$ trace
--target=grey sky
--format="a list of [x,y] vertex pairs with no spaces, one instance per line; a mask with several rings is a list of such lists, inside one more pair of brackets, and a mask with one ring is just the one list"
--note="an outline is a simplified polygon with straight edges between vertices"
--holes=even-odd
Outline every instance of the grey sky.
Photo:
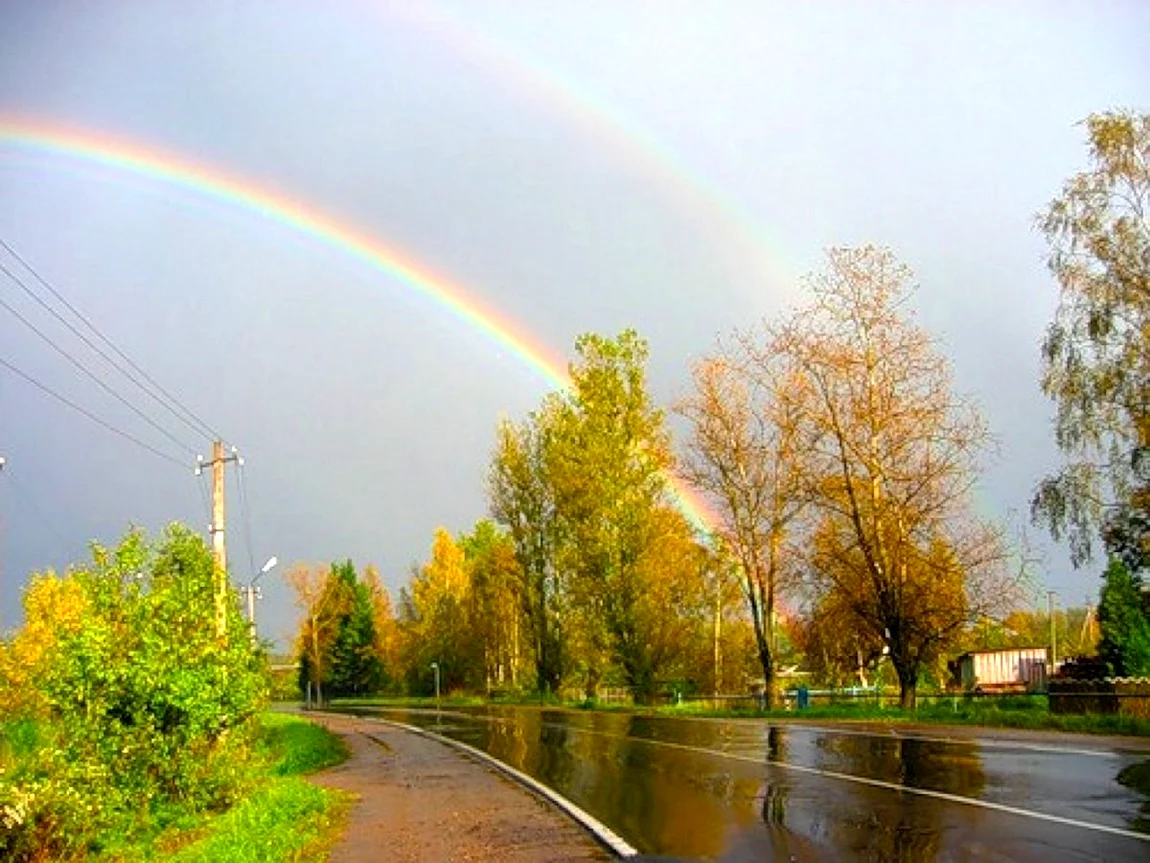
[[[827,4],[795,10],[791,4],[647,2],[415,4],[42,3],[0,6],[0,111],[131,139],[220,169],[334,215],[449,277],[564,357],[578,333],[635,327],[652,341],[652,384],[665,402],[684,391],[690,361],[710,349],[717,334],[800,302],[799,275],[819,267],[825,245],[888,243],[918,273],[920,317],[949,347],[959,387],[978,398],[1001,442],[1001,456],[982,492],[988,514],[1023,511],[1034,482],[1057,462],[1049,430],[1050,407],[1037,391],[1037,345],[1057,299],[1031,217],[1085,161],[1080,118],[1111,106],[1148,107],[1150,7],[1139,3]],[[0,141],[0,232],[146,369],[246,452],[255,558],[371,561],[398,587],[440,524],[461,531],[486,512],[482,484],[497,418],[532,409],[547,388],[527,367],[408,288],[341,254],[258,216],[126,173],[88,166]],[[19,588],[31,568],[78,559],[88,538],[114,539],[130,520],[151,527],[173,518],[206,525],[195,478],[98,429],[0,370],[0,447],[12,472],[0,485],[0,625],[14,625]],[[0,309],[0,355],[89,408],[176,455],[181,453],[92,386]],[[1097,583],[1095,572],[1071,573],[1063,553],[1052,550],[1048,582],[1077,604]],[[287,588],[271,579],[261,611],[268,635],[287,636],[294,617]],[[240,574],[250,565],[232,485],[232,561]],[[18,288],[0,279],[0,299],[35,313]],[[646,141],[674,158],[670,170]]]

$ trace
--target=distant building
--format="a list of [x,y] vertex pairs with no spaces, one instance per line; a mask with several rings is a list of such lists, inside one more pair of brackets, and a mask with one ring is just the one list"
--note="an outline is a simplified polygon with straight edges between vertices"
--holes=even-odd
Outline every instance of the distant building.
[[974,651],[963,654],[955,661],[958,681],[964,691],[1004,692],[1009,691],[1041,692],[1046,690],[1047,682],[1048,654],[1046,647],[1030,647],[1009,649]]

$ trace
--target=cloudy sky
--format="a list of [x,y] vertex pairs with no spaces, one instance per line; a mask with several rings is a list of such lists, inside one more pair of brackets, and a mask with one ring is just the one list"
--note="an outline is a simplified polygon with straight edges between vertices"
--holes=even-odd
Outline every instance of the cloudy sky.
[[[436,525],[462,531],[485,513],[483,479],[498,417],[524,415],[549,384],[511,350],[386,271],[250,207],[29,141],[33,128],[194,164],[339,224],[457,286],[460,299],[494,312],[554,358],[568,358],[576,334],[634,326],[652,342],[652,385],[665,403],[685,391],[690,363],[713,347],[716,336],[802,302],[801,275],[820,267],[825,246],[869,242],[888,245],[918,273],[917,313],[952,355],[958,386],[983,404],[1001,449],[980,496],[986,514],[1023,513],[1034,482],[1057,463],[1046,403],[1037,389],[1038,343],[1057,299],[1031,218],[1085,162],[1081,118],[1115,105],[1148,108],[1150,6],[1140,3],[816,4],[648,2],[319,3],[45,2],[0,4],[0,235],[152,377],[244,451],[251,543],[230,484],[232,568],[242,575],[265,559],[375,562],[393,587],[425,553]],[[0,359],[181,463],[176,465],[112,434],[0,367],[0,452],[9,462],[0,484],[0,627],[17,624],[19,591],[31,569],[78,560],[90,538],[113,539],[131,522],[153,528],[175,518],[206,528],[202,488],[190,468],[209,443],[135,392],[1,273],[0,297],[167,431],[165,436],[110,396],[0,306]],[[1062,551],[1048,544],[1047,583],[1075,604],[1096,587],[1094,572],[1072,572]],[[295,619],[287,587],[271,576],[260,611],[265,634],[286,638]]]

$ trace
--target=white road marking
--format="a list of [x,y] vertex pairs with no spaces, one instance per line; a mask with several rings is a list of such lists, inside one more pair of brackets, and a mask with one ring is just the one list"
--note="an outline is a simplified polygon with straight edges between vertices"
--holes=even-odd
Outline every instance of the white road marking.
[[559,807],[593,835],[600,842],[620,858],[628,858],[638,856],[637,850],[599,820],[553,789],[484,751],[465,743],[413,725],[371,716],[374,721],[415,733],[452,747],[493,767]]
[[[781,761],[765,760],[761,758],[648,738],[624,735],[578,727],[574,725],[544,722],[546,726],[582,733],[670,748],[760,765],[772,766],[793,771],[946,801],[1074,827],[1102,832],[1150,843],[1150,834],[1140,833],[1130,830],[964,796]],[[499,717],[481,717],[471,714],[454,713],[453,715],[491,722],[510,721]],[[864,736],[883,738],[888,736],[853,730],[848,733]],[[1102,754],[1096,751],[1083,750],[1083,754]],[[826,729],[831,733],[840,733],[839,729]],[[1065,752],[1074,750],[1050,749],[1056,752]],[[940,738],[940,742],[953,742]],[[818,726],[801,726],[810,729]]]
[[1060,824],[1150,842],[1150,835],[1112,826],[1094,823],[959,795],[812,767],[781,761],[770,760],[665,741],[615,734],[587,729],[575,729],[570,726],[563,725],[558,727],[624,740],[651,744],[706,755],[773,767],[880,788],[897,792],[903,792],[946,801]]
[[1115,759],[1123,759],[1123,754],[1112,751],[1056,746],[1003,739],[991,739],[975,736],[966,737],[960,736],[952,737],[932,736],[912,731],[904,732],[893,726],[886,732],[862,730],[835,726],[810,725],[797,721],[788,721],[775,726],[780,728],[816,731],[821,733],[871,737],[879,739],[907,739],[947,744],[971,744],[992,748],[1015,749],[1038,752],[1079,755]]

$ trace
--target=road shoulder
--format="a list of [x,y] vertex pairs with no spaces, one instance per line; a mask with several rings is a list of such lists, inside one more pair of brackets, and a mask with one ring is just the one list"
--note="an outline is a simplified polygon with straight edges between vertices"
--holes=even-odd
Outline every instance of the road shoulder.
[[345,739],[351,754],[348,761],[313,778],[317,784],[349,791],[356,795],[345,834],[332,851],[331,863],[366,863],[372,861],[473,860],[497,858],[504,862],[553,860],[576,861],[611,859],[599,845],[569,818],[498,773],[437,742],[403,730],[355,718],[323,714],[309,717]]

